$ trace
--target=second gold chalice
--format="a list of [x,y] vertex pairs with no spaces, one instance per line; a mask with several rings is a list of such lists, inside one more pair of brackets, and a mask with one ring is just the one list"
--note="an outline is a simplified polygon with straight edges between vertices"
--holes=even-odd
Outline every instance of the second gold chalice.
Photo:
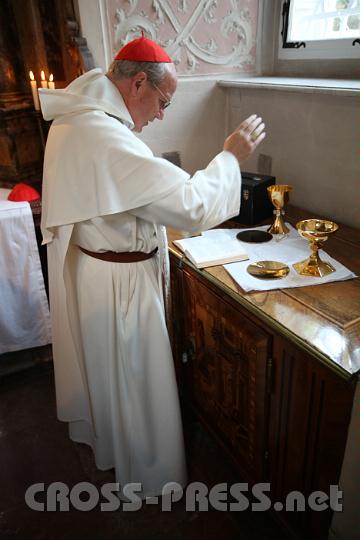
[[272,185],[267,188],[269,197],[271,201],[275,208],[274,212],[275,216],[274,222],[271,226],[267,231],[272,234],[279,234],[286,235],[289,231],[288,227],[285,224],[283,218],[284,213],[283,206],[288,202],[289,198],[289,193],[292,189],[292,186],[288,185]]
[[329,235],[333,233],[338,229],[338,225],[334,222],[327,220],[313,218],[300,221],[296,225],[299,235],[309,241],[312,252],[309,258],[303,261],[293,264],[294,269],[301,275],[308,276],[323,277],[335,271],[335,269],[329,262],[325,262],[321,260],[318,252],[322,245],[328,238]]

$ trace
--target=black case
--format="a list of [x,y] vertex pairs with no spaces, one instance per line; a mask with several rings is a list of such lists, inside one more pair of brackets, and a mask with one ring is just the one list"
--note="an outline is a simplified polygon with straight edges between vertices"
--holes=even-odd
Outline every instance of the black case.
[[254,225],[272,216],[274,208],[268,196],[267,187],[276,183],[276,177],[256,173],[242,172],[241,201],[240,214],[232,219],[244,225]]

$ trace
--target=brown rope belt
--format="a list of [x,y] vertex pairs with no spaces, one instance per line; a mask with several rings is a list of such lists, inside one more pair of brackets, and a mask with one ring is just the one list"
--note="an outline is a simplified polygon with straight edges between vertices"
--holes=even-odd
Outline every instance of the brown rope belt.
[[148,253],[138,252],[115,252],[111,251],[103,252],[96,252],[90,251],[80,246],[78,246],[81,251],[87,255],[105,261],[109,262],[124,263],[128,263],[144,261],[153,257],[159,248],[155,248],[152,252]]

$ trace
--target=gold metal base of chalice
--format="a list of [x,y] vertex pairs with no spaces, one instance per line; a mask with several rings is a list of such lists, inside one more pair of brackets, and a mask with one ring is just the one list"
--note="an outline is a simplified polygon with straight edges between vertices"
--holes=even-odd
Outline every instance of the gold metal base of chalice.
[[283,217],[284,213],[283,206],[288,202],[289,198],[289,192],[292,190],[292,186],[288,185],[272,185],[267,188],[268,194],[271,201],[275,208],[274,212],[275,216],[274,223],[266,230],[272,234],[279,234],[284,235],[288,233],[289,231],[288,227],[285,225]]
[[323,277],[335,271],[335,268],[330,263],[322,261],[318,253],[323,243],[327,240],[329,235],[333,233],[338,229],[338,225],[334,222],[327,220],[317,219],[313,218],[313,219],[302,220],[296,224],[297,231],[302,237],[309,241],[312,252],[309,258],[303,261],[293,264],[294,269],[301,275],[316,277]]

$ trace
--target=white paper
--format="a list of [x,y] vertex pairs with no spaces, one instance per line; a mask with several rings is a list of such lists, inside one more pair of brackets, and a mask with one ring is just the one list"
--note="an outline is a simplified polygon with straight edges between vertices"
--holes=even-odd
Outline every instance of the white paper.
[[[354,278],[357,276],[340,263],[332,258],[323,250],[318,251],[323,262],[330,262],[336,271],[322,278],[318,277],[303,276],[297,273],[292,265],[308,258],[311,252],[308,242],[299,235],[295,228],[287,223],[290,231],[286,236],[280,236],[274,235],[271,241],[257,244],[238,241],[248,253],[250,260],[224,265],[224,267],[231,276],[241,287],[244,291],[259,290],[263,291],[276,289],[298,287],[321,284]],[[258,279],[247,273],[247,266],[256,262],[266,260],[278,261],[287,264],[291,270],[285,278],[273,280]],[[212,229],[203,233],[204,236],[215,238],[235,240],[238,232],[252,229]],[[262,226],[255,229],[266,231],[269,226]]]

